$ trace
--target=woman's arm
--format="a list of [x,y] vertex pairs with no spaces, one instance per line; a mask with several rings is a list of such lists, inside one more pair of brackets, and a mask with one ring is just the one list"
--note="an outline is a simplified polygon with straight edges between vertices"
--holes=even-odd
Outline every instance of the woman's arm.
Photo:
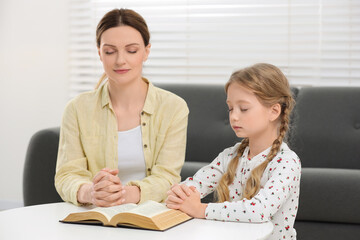
[[68,103],[65,109],[60,130],[60,136],[58,153],[55,180],[55,186],[57,191],[64,201],[72,202],[74,204],[78,205],[80,204],[77,199],[77,193],[81,185],[86,184],[90,184],[92,183],[91,179],[92,175],[87,169],[87,160],[83,151],[80,139],[80,134],[76,110],[73,101]]
[[[66,107],[64,112],[63,119],[60,131],[60,137],[57,164],[55,179],[55,186],[62,199],[77,205],[84,204],[93,204],[97,206],[111,206],[121,204],[127,201],[139,201],[135,197],[140,195],[136,194],[136,188],[129,188],[125,189],[121,184],[119,177],[117,176],[118,170],[104,169],[96,173],[93,180],[93,173],[88,170],[88,160],[84,152],[84,142],[81,141],[80,134],[79,120],[74,101],[71,101]],[[125,193],[132,193],[126,199],[124,199]]]

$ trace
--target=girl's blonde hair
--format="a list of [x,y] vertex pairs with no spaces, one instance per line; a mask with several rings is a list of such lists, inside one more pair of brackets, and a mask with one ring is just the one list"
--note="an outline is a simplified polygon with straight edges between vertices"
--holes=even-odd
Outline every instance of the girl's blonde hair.
[[[233,73],[225,86],[225,91],[227,92],[230,85],[234,83],[237,83],[251,90],[262,104],[269,107],[275,104],[280,104],[281,108],[280,120],[281,120],[278,137],[273,143],[270,151],[265,161],[251,171],[251,175],[246,183],[243,193],[243,198],[250,199],[256,195],[260,189],[260,182],[262,175],[268,164],[277,154],[289,128],[289,124],[290,114],[295,104],[287,79],[280,69],[270,64],[260,63],[240,70]],[[218,202],[229,201],[229,191],[228,186],[233,183],[239,161],[239,160],[249,143],[249,138],[244,138],[237,150],[236,156],[229,163],[227,171],[222,177],[216,190],[216,194]]]

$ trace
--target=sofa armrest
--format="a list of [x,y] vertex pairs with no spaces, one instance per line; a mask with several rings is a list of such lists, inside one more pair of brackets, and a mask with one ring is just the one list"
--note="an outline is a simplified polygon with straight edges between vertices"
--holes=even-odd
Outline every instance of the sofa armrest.
[[298,211],[297,220],[310,221],[315,221],[351,223],[360,223],[360,209],[359,205],[360,201],[360,170],[340,169],[316,168],[303,168],[302,171],[300,191],[299,209]]

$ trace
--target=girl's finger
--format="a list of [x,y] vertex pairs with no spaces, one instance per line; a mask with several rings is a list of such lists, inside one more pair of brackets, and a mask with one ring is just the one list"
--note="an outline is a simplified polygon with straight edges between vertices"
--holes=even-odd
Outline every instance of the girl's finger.
[[183,190],[182,187],[178,186],[173,188],[172,187],[172,192],[178,197],[182,199],[186,199],[187,195]]
[[180,205],[174,204],[166,204],[167,207],[171,209],[179,210],[180,209]]
[[180,198],[170,195],[171,196],[168,196],[167,200],[172,203],[176,203],[179,204],[183,203],[183,200]]
[[186,193],[187,196],[190,196],[191,192],[189,187],[187,185],[183,184],[180,185],[180,186],[184,193]]

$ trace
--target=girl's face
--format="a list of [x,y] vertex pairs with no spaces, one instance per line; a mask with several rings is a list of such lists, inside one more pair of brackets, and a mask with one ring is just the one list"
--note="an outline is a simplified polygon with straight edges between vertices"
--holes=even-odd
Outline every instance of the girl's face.
[[118,27],[110,28],[103,32],[100,43],[100,47],[98,51],[101,60],[103,64],[104,70],[108,77],[109,81],[113,81],[117,83],[124,84],[128,83],[131,81],[141,79],[143,62],[146,61],[150,51],[150,44],[145,47],[141,34],[135,29],[129,26],[120,26]]
[[254,138],[259,137],[270,128],[279,115],[278,111],[280,106],[275,106],[267,107],[262,104],[258,99],[254,93],[250,90],[237,83],[231,83],[227,91],[227,103],[229,110],[229,118],[231,126],[237,136],[238,137],[245,138],[243,137]]

